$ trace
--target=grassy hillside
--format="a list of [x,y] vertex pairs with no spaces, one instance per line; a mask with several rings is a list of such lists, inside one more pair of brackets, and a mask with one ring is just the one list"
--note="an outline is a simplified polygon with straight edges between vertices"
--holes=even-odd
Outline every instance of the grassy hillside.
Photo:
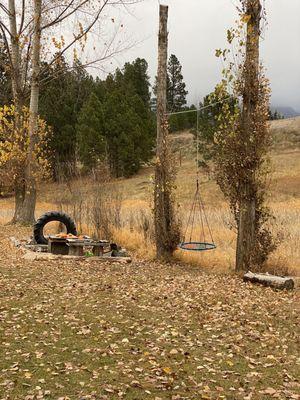
[[300,117],[293,118],[285,119],[282,120],[272,121],[271,126],[272,131],[274,140],[274,144],[276,147],[289,148],[300,148]]
[[[154,256],[152,217],[151,212],[153,166],[149,166],[142,169],[139,174],[129,179],[120,179],[110,183],[102,184],[100,179],[94,181],[82,179],[63,185],[51,184],[43,185],[40,191],[37,214],[50,209],[57,209],[61,208],[73,215],[82,230],[87,233],[91,233],[91,222],[94,217],[90,211],[94,203],[102,201],[101,208],[108,209],[113,213],[115,207],[121,207],[120,218],[112,233],[115,240],[120,242],[131,251],[135,251],[141,258],[150,258]],[[274,140],[274,145],[271,153],[272,167],[269,202],[276,218],[272,225],[273,233],[280,236],[281,243],[277,251],[271,256],[269,269],[284,273],[300,273],[300,118],[287,120],[275,121],[271,124]],[[181,260],[216,271],[231,271],[234,267],[236,234],[230,227],[233,222],[225,200],[219,189],[208,172],[203,170],[200,176],[202,193],[215,241],[218,246],[217,250],[203,254],[192,254],[181,251],[177,251],[177,257]],[[177,190],[178,212],[184,228],[195,189],[196,170],[195,165],[195,147],[193,141],[193,135],[187,132],[171,135],[172,145],[176,152],[178,173],[177,182]],[[12,199],[5,199],[0,202],[2,222],[8,221],[12,214],[13,208]],[[106,194],[106,202],[99,196],[99,192]],[[107,201],[108,192],[110,197]]]

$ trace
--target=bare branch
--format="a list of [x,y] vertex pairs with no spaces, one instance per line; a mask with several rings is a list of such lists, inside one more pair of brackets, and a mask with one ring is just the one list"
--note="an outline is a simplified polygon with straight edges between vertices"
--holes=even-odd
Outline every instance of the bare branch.
[[9,34],[9,36],[13,37],[12,36],[12,35],[10,31],[4,23],[0,20],[0,25],[3,29],[4,30]]
[[5,7],[1,1],[0,6],[0,7],[9,17],[10,15],[10,13],[6,6]]
[[24,22],[25,18],[25,0],[22,0],[22,5],[21,20],[19,28],[18,35],[20,36],[22,31],[23,31]]
[[10,47],[8,42],[6,34],[1,24],[0,25],[0,29],[2,33],[2,37],[4,41],[5,49],[7,52],[9,59],[11,66],[12,64],[12,60],[10,51]]
[[[89,13],[85,11],[82,10],[82,7],[89,2],[91,1],[89,0],[84,0],[79,3],[76,7],[72,8],[72,6],[75,0],[71,0],[71,4],[70,2],[63,11],[59,14],[57,18],[49,23],[42,27],[42,29],[47,29],[45,28],[51,27],[60,23],[78,11],[89,15],[93,17],[94,13]],[[109,5],[123,5],[126,9],[128,11],[127,5],[135,4],[144,0],[112,0],[110,1],[105,1],[105,2],[104,6]],[[46,12],[52,9],[59,7],[60,6],[55,6],[48,9],[47,8]],[[68,9],[72,9],[73,10],[68,13],[69,14],[64,15],[65,13]]]
[[77,11],[84,5],[87,3],[88,3],[89,0],[85,0],[83,1],[68,13],[66,15],[67,10],[71,8],[75,0],[71,0],[71,1],[66,7],[54,20],[47,24],[42,27],[42,31],[43,30],[50,27],[60,23],[72,15]]
[[89,32],[90,32],[93,27],[99,19],[102,12],[106,5],[108,4],[109,0],[105,0],[101,7],[99,9],[94,19],[93,20],[86,29],[85,29],[70,42],[57,56],[53,58],[53,60],[48,64],[51,65],[57,61],[61,56],[77,42],[82,38]]
[[[86,63],[80,64],[83,69],[90,68],[101,69],[99,70],[104,71],[104,68],[101,68],[95,64],[102,62],[102,63],[107,60],[112,58],[114,56],[121,53],[125,49],[121,49],[119,50],[114,50],[108,53],[107,50],[103,56],[95,60]],[[73,64],[73,65],[66,68],[57,69],[54,74],[49,77],[40,80],[40,83],[45,85],[49,83],[63,75],[66,71],[71,71],[77,68],[77,64]],[[50,64],[47,64],[43,71],[46,71]]]

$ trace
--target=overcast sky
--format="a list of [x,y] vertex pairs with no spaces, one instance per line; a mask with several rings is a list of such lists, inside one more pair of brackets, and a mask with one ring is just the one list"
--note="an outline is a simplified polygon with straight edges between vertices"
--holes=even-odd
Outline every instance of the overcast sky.
[[[215,57],[215,49],[226,47],[226,30],[234,25],[237,15],[235,5],[239,0],[161,0],[161,3],[169,5],[169,54],[176,54],[183,66],[183,73],[189,92],[189,101],[194,103],[212,90],[221,77],[222,64],[220,60]],[[267,75],[271,81],[273,105],[284,106],[291,106],[300,112],[300,0],[266,0],[268,23],[261,49],[261,57],[264,64],[267,68]],[[145,1],[130,7],[131,14],[119,16],[124,22],[125,30],[138,45],[118,56],[117,63],[121,66],[126,61],[130,61],[138,57],[142,57],[148,60],[151,77],[155,76],[157,67],[157,41],[159,0],[143,0]]]

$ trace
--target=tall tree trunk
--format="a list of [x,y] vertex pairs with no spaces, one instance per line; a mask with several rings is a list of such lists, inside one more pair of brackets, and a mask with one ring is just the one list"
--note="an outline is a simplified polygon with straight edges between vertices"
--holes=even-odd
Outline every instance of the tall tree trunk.
[[157,90],[157,140],[155,178],[154,203],[154,216],[157,258],[167,260],[171,257],[179,241],[179,235],[174,218],[174,206],[172,200],[172,192],[174,176],[174,164],[172,169],[167,138],[168,132],[167,107],[167,58],[168,36],[167,26],[168,14],[168,7],[160,5],[160,23],[158,47],[158,67]]
[[11,222],[12,223],[16,223],[20,220],[22,213],[23,206],[25,195],[25,187],[24,183],[20,182],[16,182],[14,186],[15,196],[15,205],[14,216]]
[[167,68],[168,46],[168,33],[167,29],[168,13],[168,6],[160,6],[160,28],[159,32],[158,53],[158,66],[157,89],[157,157],[161,158],[166,140],[165,129],[163,129],[164,124],[167,117]]
[[32,60],[31,88],[30,107],[29,134],[29,142],[25,174],[25,183],[26,187],[24,199],[19,221],[23,224],[30,224],[34,221],[34,217],[36,202],[36,174],[37,174],[35,153],[36,137],[38,125],[38,114],[39,92],[40,53],[41,43],[41,0],[34,0],[34,26],[31,61]]
[[[259,48],[260,26],[261,12],[262,8],[260,0],[247,0],[247,6],[246,13],[250,18],[247,24],[246,54],[244,68],[244,87],[243,98],[242,119],[241,123],[245,149],[245,156],[247,159],[247,153],[251,151],[251,135],[255,125],[255,111],[258,104],[259,94]],[[247,160],[245,160],[247,171],[245,170],[243,174],[243,180],[241,184],[241,197],[239,207],[238,236],[237,240],[236,263],[236,271],[245,271],[249,269],[251,265],[251,259],[256,241],[255,238],[255,214],[256,206],[255,185],[255,171],[247,165]]]
[[22,86],[21,77],[21,73],[20,69],[21,61],[19,38],[17,30],[16,11],[15,4],[15,0],[9,0],[8,6],[9,12],[10,37],[11,57],[12,66],[11,67],[12,86],[13,94],[15,105],[19,110],[21,91],[21,84]]
[[[24,101],[22,88],[21,65],[21,57],[19,39],[17,28],[15,0],[9,0],[8,5],[9,13],[9,23],[11,35],[10,37],[11,59],[11,75],[12,89],[16,115],[15,125],[17,129],[21,130],[20,123],[21,125],[20,116],[25,102]],[[25,182],[23,176],[17,176],[14,181],[15,199],[15,207],[14,216],[11,223],[15,223],[19,221],[21,216],[23,204],[25,196]]]

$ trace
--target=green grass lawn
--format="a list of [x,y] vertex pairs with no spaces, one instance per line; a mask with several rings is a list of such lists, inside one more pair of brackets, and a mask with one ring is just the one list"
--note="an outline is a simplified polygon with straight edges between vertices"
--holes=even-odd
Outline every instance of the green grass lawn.
[[18,251],[9,247],[7,237],[15,233],[12,229],[1,227],[0,274],[0,399],[157,399],[246,399],[300,399],[299,308],[299,292],[277,292],[267,288],[245,284],[239,278],[228,275],[211,275],[196,268],[138,261],[128,265],[106,265],[86,262],[46,261],[24,261]]

